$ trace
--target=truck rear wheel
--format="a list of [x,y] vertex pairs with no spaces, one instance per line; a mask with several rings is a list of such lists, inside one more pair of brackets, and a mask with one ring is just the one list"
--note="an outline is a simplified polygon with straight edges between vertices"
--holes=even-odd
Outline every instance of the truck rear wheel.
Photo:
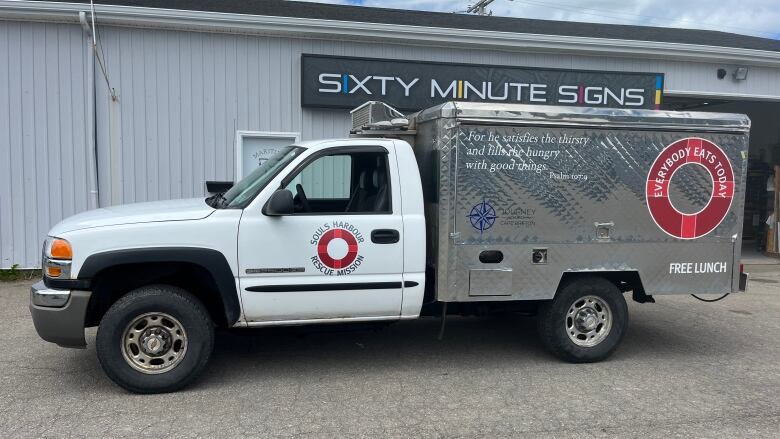
[[595,362],[605,359],[615,350],[622,339],[627,327],[628,319],[628,312],[625,300],[619,289],[612,283],[600,277],[587,277],[568,283],[561,289],[553,300],[540,306],[538,317],[538,329],[544,345],[552,353],[563,360],[576,363]]
[[160,393],[174,391],[186,385],[198,376],[208,361],[213,347],[214,335],[213,326],[207,311],[201,302],[189,293],[177,287],[158,285],[139,288],[125,295],[112,305],[103,317],[98,328],[96,343],[97,355],[103,369],[110,379],[127,390],[137,393]]

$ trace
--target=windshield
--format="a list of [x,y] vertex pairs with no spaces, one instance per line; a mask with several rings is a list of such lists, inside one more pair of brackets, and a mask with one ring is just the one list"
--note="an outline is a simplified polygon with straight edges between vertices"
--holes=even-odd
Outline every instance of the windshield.
[[275,154],[265,161],[256,169],[237,183],[230,189],[221,196],[219,201],[216,205],[223,208],[243,208],[260,192],[277,173],[304,151],[304,148],[295,146],[288,146],[281,149]]

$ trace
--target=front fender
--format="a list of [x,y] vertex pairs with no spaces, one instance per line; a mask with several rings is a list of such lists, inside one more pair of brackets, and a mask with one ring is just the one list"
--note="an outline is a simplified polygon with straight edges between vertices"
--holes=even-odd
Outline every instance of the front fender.
[[[240,316],[240,305],[235,282],[235,277],[225,256],[217,250],[205,248],[181,247],[165,247],[161,248],[145,248],[116,250],[92,254],[86,258],[79,271],[75,284],[79,286],[89,285],[92,279],[103,270],[115,266],[133,264],[164,263],[188,263],[200,266],[209,272],[214,280],[221,298],[227,323],[229,327],[237,322]],[[72,286],[71,289],[79,289]]]

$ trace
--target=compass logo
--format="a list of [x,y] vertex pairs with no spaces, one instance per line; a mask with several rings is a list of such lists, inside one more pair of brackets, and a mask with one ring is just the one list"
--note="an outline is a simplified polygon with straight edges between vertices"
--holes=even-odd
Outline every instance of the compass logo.
[[469,218],[471,225],[474,229],[479,230],[480,234],[489,229],[494,225],[497,217],[496,212],[492,205],[483,198],[483,201],[474,206],[467,217]]

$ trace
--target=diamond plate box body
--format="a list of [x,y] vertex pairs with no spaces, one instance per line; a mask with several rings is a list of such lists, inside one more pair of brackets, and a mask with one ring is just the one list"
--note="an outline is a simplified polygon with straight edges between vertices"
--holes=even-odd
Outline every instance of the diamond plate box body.
[[636,272],[648,294],[726,293],[738,291],[740,250],[750,121],[746,116],[733,114],[462,103],[448,103],[416,113],[409,118],[416,133],[413,144],[422,176],[428,234],[428,263],[436,271],[436,298],[443,301],[534,300],[552,298],[563,276],[571,272]]

